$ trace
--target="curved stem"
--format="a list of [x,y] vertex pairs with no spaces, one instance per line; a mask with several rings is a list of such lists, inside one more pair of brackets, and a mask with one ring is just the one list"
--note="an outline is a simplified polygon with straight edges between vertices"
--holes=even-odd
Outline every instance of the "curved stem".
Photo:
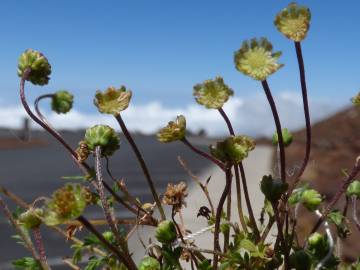
[[41,95],[36,98],[34,102],[34,105],[35,111],[40,120],[45,124],[60,136],[61,136],[51,125],[47,120],[45,116],[41,113],[39,106],[39,102],[44,99],[47,98],[53,98],[54,96],[54,94],[44,94],[46,95]]
[[214,250],[216,253],[214,253],[213,260],[213,270],[217,270],[218,268],[218,258],[219,260],[217,253],[221,251],[220,245],[219,242],[220,224],[223,207],[231,186],[231,177],[232,179],[231,172],[231,168],[226,168],[225,172],[226,178],[226,182],[225,187],[219,201],[218,206],[216,212],[215,222],[214,235]]
[[210,155],[202,151],[194,146],[185,138],[184,137],[181,141],[191,149],[191,150],[207,159],[212,162],[218,166],[219,166],[219,168],[225,172],[226,172],[225,165],[220,161],[215,158],[214,158]]
[[[234,164],[235,180],[236,184],[237,204],[239,218],[243,229],[246,233],[248,232],[247,227],[242,208],[241,187],[240,183],[239,166]],[[230,135],[235,136],[235,133],[232,125],[230,120],[225,112],[221,107],[219,110],[218,110],[226,123],[229,131]],[[251,204],[249,200],[246,201],[248,210],[249,213],[253,213],[252,211]],[[247,182],[246,181],[245,176],[245,171],[243,181]],[[256,225],[256,221],[254,226],[254,223],[252,224],[255,229]],[[246,188],[246,193],[248,193],[248,191]],[[245,195],[248,197],[248,194]],[[242,167],[242,162],[241,165]],[[245,194],[245,189],[244,192]]]
[[127,247],[125,242],[124,244],[124,239],[122,239],[116,226],[113,218],[111,214],[108,202],[105,194],[104,187],[103,183],[104,183],[102,174],[101,155],[101,148],[100,146],[96,146],[95,151],[95,166],[97,181],[98,188],[98,192],[102,205],[105,217],[109,226],[115,237],[117,242],[122,248],[124,252],[127,252]]
[[107,241],[103,236],[103,235],[96,230],[93,226],[85,217],[81,216],[79,218],[78,216],[78,221],[82,223],[84,226],[86,228],[98,238],[104,245],[107,249],[117,256],[120,261],[124,263],[127,268],[131,270],[136,270],[137,268],[135,264],[131,259],[132,258],[125,255],[121,252],[114,246]]
[[38,124],[47,131],[65,147],[72,155],[72,156],[77,157],[77,155],[75,152],[65,141],[59,134],[43,122],[32,112],[26,100],[25,93],[25,82],[29,75],[31,71],[31,69],[27,68],[29,69],[26,69],[22,78],[21,77],[20,86],[20,98],[23,106],[26,111],[31,118]]
[[294,182],[293,183],[291,189],[289,189],[290,193],[296,185],[300,180],[300,178],[304,172],[308,163],[310,157],[311,147],[311,126],[309,109],[307,93],[307,89],[305,75],[305,71],[303,58],[302,54],[301,43],[299,42],[295,42],[295,48],[297,56],[300,75],[301,88],[302,92],[303,103],[305,119],[306,127],[306,146],[304,159],[299,171]]
[[271,91],[268,84],[266,80],[262,81],[261,82],[272,112],[278,136],[278,140],[280,155],[280,159],[281,169],[280,167],[281,173],[281,180],[286,183],[286,173],[285,162],[286,164],[285,157],[285,149],[283,141],[282,130],[280,120],[274,100],[272,96]]
[[327,206],[321,217],[312,229],[311,234],[317,231],[327,216],[338,201],[345,192],[348,187],[352,182],[359,172],[360,170],[360,159],[358,158],[351,172],[343,181],[342,185],[338,190]]
[[161,203],[159,197],[155,188],[155,186],[148,169],[142,155],[137,146],[126,126],[120,114],[116,114],[115,118],[118,122],[121,128],[124,135],[128,141],[134,152],[139,162],[144,174],[152,194],[154,200],[159,210],[161,217],[162,221],[166,219],[165,213]]

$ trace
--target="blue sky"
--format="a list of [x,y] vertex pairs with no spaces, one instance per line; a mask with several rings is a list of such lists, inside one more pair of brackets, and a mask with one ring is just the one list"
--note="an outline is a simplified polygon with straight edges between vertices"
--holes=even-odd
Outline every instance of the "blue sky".
[[[0,2],[0,32],[1,36],[0,49],[0,100],[3,105],[18,105],[18,79],[16,75],[16,66],[18,55],[27,48],[39,49],[47,56],[53,68],[50,84],[44,87],[30,87],[28,93],[30,99],[41,93],[50,92],[60,88],[72,90],[77,99],[76,106],[80,111],[93,113],[97,110],[92,106],[92,100],[95,90],[124,84],[134,91],[133,100],[135,104],[146,104],[153,101],[158,101],[165,106],[180,107],[193,104],[192,85],[220,74],[235,91],[236,95],[245,98],[262,93],[261,85],[236,71],[233,62],[233,54],[239,47],[244,39],[265,36],[273,43],[275,49],[284,52],[281,61],[286,66],[268,80],[275,94],[285,91],[299,91],[297,66],[293,44],[278,32],[273,25],[274,15],[290,1],[214,1],[206,0],[161,1],[155,0],[133,1],[13,1]],[[316,100],[324,100],[330,104],[345,104],[360,88],[359,64],[360,60],[359,39],[360,18],[359,13],[360,1],[333,1],[302,1],[297,3],[309,6],[312,12],[312,22],[308,38],[303,42],[303,47],[310,97]]]

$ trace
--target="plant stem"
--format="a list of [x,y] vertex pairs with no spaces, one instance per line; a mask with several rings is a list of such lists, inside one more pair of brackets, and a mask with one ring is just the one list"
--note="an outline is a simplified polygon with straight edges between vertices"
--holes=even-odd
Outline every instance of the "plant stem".
[[32,229],[35,241],[36,247],[37,245],[38,252],[40,259],[40,260],[43,264],[48,266],[49,269],[49,267],[47,261],[45,249],[41,235],[40,229],[39,227],[37,228]]
[[134,152],[139,162],[144,174],[152,194],[154,200],[159,210],[161,217],[162,221],[166,219],[166,216],[155,187],[155,186],[143,157],[136,144],[126,126],[120,114],[116,114],[115,118],[118,122],[121,128],[124,135],[128,141]]
[[356,226],[359,231],[360,231],[360,222],[358,218],[357,211],[357,198],[356,196],[352,196],[351,200],[352,200],[353,207],[353,211],[352,216]]
[[244,168],[241,162],[238,166],[239,166],[244,193],[249,215],[250,222],[252,226],[252,228],[255,234],[257,240],[261,239],[260,238],[260,233],[257,226],[255,218],[250,200],[249,192],[248,190],[246,178]]
[[225,166],[222,162],[208,154],[202,151],[194,146],[185,138],[184,137],[181,141],[193,151],[199,155],[200,155],[217,165],[221,169],[225,172],[226,172],[226,170]]
[[274,100],[272,96],[271,91],[267,82],[267,80],[262,80],[264,81],[261,81],[264,91],[269,103],[273,116],[277,132],[280,155],[281,173],[281,179],[285,184],[286,180],[286,172],[285,163],[286,165],[285,156],[285,149],[283,141],[282,130],[280,120]]
[[10,222],[13,226],[18,234],[24,242],[25,246],[30,252],[33,258],[39,261],[41,265],[44,270],[48,270],[50,269],[47,264],[44,264],[44,263],[40,258],[37,252],[32,243],[30,238],[26,235],[17,222],[14,218],[10,210],[5,202],[0,195],[0,206],[2,209],[6,217]]
[[124,263],[126,267],[130,270],[136,270],[137,268],[131,257],[126,255],[119,251],[116,247],[111,244],[104,238],[102,234],[97,231],[90,222],[86,221],[88,220],[82,216],[81,216],[77,218],[82,224],[102,242],[106,248],[116,255],[120,261]]
[[284,256],[284,262],[285,270],[288,270],[289,268],[289,255],[287,251],[287,246],[286,242],[282,229],[282,224],[280,219],[280,215],[278,209],[278,205],[277,207],[276,203],[272,203],[272,206],[274,213],[275,220],[277,225],[278,233],[278,237],[281,244]]
[[[234,165],[235,178],[236,186],[237,203],[238,213],[240,221],[241,224],[243,229],[246,233],[248,232],[246,223],[243,212],[242,205],[241,187],[240,182],[239,167],[238,165]],[[222,108],[218,109],[218,110],[226,123],[229,131],[230,135],[235,136],[235,133],[232,125],[230,120],[225,112]],[[252,213],[251,204],[247,204],[248,211]],[[244,181],[246,182],[245,176],[245,172],[244,175]],[[254,226],[252,223],[253,227],[256,227],[256,222]],[[242,167],[242,163],[241,161],[241,165]]]
[[299,42],[294,42],[297,56],[300,75],[300,79],[302,92],[303,103],[305,119],[306,127],[306,150],[304,159],[302,165],[296,178],[293,185],[295,187],[303,173],[304,172],[309,160],[311,148],[311,128],[310,117],[308,101],[307,93],[307,89],[305,75],[305,71],[303,58],[302,54],[301,43]]
[[46,95],[41,95],[36,98],[34,102],[34,105],[35,111],[39,119],[50,128],[60,136],[61,136],[51,125],[47,120],[46,118],[41,112],[39,108],[39,105],[40,101],[46,98],[53,98],[54,96],[54,94],[44,94]]
[[215,222],[214,235],[214,250],[216,253],[214,253],[213,260],[213,270],[217,270],[218,268],[218,259],[219,259],[217,253],[221,252],[219,241],[220,225],[222,212],[225,201],[230,189],[231,185],[231,168],[226,168],[225,172],[226,178],[226,183],[222,194],[220,198],[216,212]]
[[32,119],[43,128],[47,131],[61,143],[74,157],[77,157],[77,154],[75,152],[65,141],[58,133],[48,126],[37,117],[31,110],[26,100],[25,93],[25,82],[29,75],[32,69],[28,68],[27,68],[24,73],[22,79],[21,77],[20,86],[20,98],[23,106],[25,110]]
[[315,232],[316,232],[327,216],[338,201],[345,192],[348,187],[352,182],[359,172],[360,170],[360,159],[359,156],[350,174],[346,175],[348,176],[343,180],[342,185],[338,190],[325,209],[324,213],[322,213],[322,216],[318,221],[313,228],[311,232],[311,234]]
[[123,251],[127,253],[128,251],[126,244],[120,235],[110,211],[109,205],[105,194],[104,187],[103,183],[104,183],[102,174],[101,155],[101,146],[96,146],[95,151],[95,166],[97,181],[98,188],[98,192],[102,205],[103,211],[108,224],[116,239],[118,245],[120,245],[123,250]]
[[[226,219],[229,224],[230,223],[231,217],[231,185],[233,184],[230,184],[229,192],[228,193],[227,198],[227,202]],[[228,249],[230,237],[230,225],[228,230],[224,233],[224,250],[223,248],[224,253],[226,253]]]

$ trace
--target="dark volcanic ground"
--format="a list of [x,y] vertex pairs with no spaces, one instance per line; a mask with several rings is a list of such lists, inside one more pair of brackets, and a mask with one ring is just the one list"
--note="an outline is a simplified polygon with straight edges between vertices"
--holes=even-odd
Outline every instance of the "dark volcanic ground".
[[[33,143],[22,142],[17,139],[14,131],[0,130],[0,184],[23,198],[26,202],[30,203],[40,196],[48,196],[56,189],[62,186],[66,181],[61,179],[62,176],[82,175],[74,163],[70,158],[68,154],[59,144],[46,134],[42,132],[32,132],[31,137]],[[176,159],[179,154],[185,160],[194,173],[198,173],[210,166],[209,162],[195,155],[181,143],[159,144],[154,136],[134,135],[134,138],[143,154],[158,189],[160,193],[164,191],[168,182],[177,182],[181,180],[190,181],[188,177]],[[113,174],[118,178],[124,178],[129,190],[144,202],[151,201],[146,182],[135,157],[122,135],[121,149],[111,159],[111,166]],[[7,263],[14,259],[29,255],[25,249],[17,244],[10,237],[15,233],[0,211],[0,269],[12,269],[5,267]],[[71,256],[71,252],[62,237],[44,228],[43,236],[50,261],[54,258],[60,258],[64,256]],[[83,137],[84,131],[79,132],[63,132],[64,137],[75,149],[78,141]],[[197,146],[205,148],[209,142],[202,138],[190,138]],[[100,211],[89,211],[86,216],[94,218],[103,217]],[[118,207],[117,212],[118,217],[128,217],[127,213]],[[14,210],[14,205],[1,195],[10,205]],[[68,269],[68,267],[59,267],[55,269]],[[111,183],[109,178],[107,183]]]

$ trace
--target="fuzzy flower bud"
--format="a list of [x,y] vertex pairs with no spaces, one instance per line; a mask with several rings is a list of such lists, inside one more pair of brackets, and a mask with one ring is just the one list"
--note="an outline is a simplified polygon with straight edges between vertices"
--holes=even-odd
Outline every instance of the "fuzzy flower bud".
[[266,199],[271,202],[275,202],[279,200],[283,194],[287,191],[288,187],[288,184],[283,182],[281,179],[273,179],[271,175],[266,175],[262,177],[261,185],[260,183],[261,190],[265,196]]
[[320,193],[313,189],[307,189],[309,190],[305,190],[302,194],[302,200],[301,198],[302,203],[309,211],[313,211],[317,209],[317,207],[321,204],[322,200]]
[[[293,136],[291,132],[286,128],[283,128],[282,131],[283,142],[285,147],[289,146],[292,142],[293,140]],[[272,140],[273,145],[278,145],[278,135],[276,131],[273,135]]]
[[160,263],[155,258],[151,257],[148,256],[148,257],[143,258],[138,266],[139,270],[160,270],[161,268]]
[[62,91],[58,91],[53,95],[51,104],[52,110],[59,114],[63,113],[64,114],[70,111],[73,105],[73,102],[74,98],[72,94],[65,90],[60,90]]
[[294,41],[299,42],[303,40],[306,36],[310,26],[311,15],[310,11],[307,7],[299,6],[295,3],[292,3],[288,5],[289,6],[278,13],[274,21],[274,23],[278,30],[288,38]]
[[25,70],[30,69],[30,72],[28,76],[27,80],[36,85],[44,85],[48,84],[49,78],[50,73],[51,75],[51,66],[48,61],[46,57],[41,53],[37,51],[31,49],[27,49],[19,58],[18,63],[18,76],[22,78],[24,76]]
[[102,150],[102,155],[105,156],[111,156],[116,150],[120,148],[120,140],[114,129],[106,125],[96,125],[86,130],[84,140],[88,147],[89,151],[95,151],[96,146],[100,146]]
[[351,102],[356,106],[360,106],[360,91],[357,95],[352,98],[351,97]]
[[308,239],[308,246],[309,250],[315,250],[313,251],[320,250],[326,250],[327,246],[327,240],[324,236],[317,232],[314,232]]
[[356,198],[360,199],[360,181],[356,180],[352,182],[347,189],[346,194],[351,197],[351,196],[355,196]]
[[184,139],[186,134],[186,121],[185,116],[181,115],[177,117],[175,121],[170,121],[167,126],[159,130],[157,134],[157,139],[161,142],[166,143]]
[[128,107],[132,96],[132,92],[130,90],[126,90],[126,86],[122,86],[118,89],[114,88],[116,87],[111,87],[107,88],[104,92],[98,91],[96,93],[94,100],[94,104],[98,109],[101,113],[117,115]]
[[255,39],[255,38],[248,41],[244,41],[241,48],[235,52],[234,58],[236,69],[246,75],[251,77],[256,80],[263,81],[269,76],[274,73],[284,65],[277,63],[278,60],[281,55],[281,52],[273,52],[273,48],[271,43],[265,38]]
[[84,188],[79,185],[66,185],[53,193],[52,198],[47,204],[44,214],[44,220],[46,224],[50,226],[60,224],[68,220],[76,218],[81,215],[87,205],[87,192]]
[[43,215],[43,210],[39,208],[31,208],[26,211],[20,214],[19,218],[18,219],[19,223],[25,227],[25,228],[30,229],[38,228],[41,224],[42,223],[41,218]]
[[165,220],[161,222],[160,222],[157,227],[155,232],[155,236],[158,241],[164,244],[169,244],[173,242],[177,237],[176,227],[175,226],[173,222],[169,220]]
[[195,85],[194,88],[193,94],[196,100],[199,104],[203,105],[207,108],[214,109],[219,109],[228,101],[229,97],[233,95],[233,90],[226,85],[222,77],[217,77],[213,80],[207,80],[200,84]]
[[224,162],[230,162],[234,164],[238,164],[239,163],[248,156],[249,152],[255,148],[255,142],[252,138],[242,135],[244,136],[231,136],[224,140],[216,143],[216,145],[210,145],[210,153],[216,158]]

